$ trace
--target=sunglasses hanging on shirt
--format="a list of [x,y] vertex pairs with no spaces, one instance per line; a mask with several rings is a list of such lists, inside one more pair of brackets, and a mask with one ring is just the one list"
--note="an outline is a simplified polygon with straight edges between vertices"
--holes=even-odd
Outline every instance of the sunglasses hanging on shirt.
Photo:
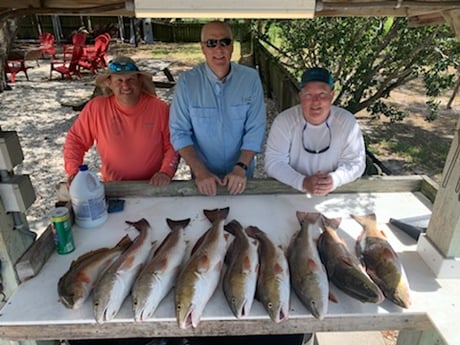
[[304,125],[302,133],[302,144],[305,151],[311,154],[320,154],[325,152],[330,148],[332,137],[331,130],[327,122],[325,123],[328,130],[329,136],[329,144],[325,148],[318,150],[314,150],[310,149],[305,146],[304,137],[305,131],[307,128],[307,123]]

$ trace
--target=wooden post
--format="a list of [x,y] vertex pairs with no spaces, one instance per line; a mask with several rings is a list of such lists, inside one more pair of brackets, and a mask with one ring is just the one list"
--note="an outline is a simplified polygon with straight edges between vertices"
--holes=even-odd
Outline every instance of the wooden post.
[[457,123],[456,132],[449,151],[443,172],[441,181],[435,201],[431,218],[427,231],[427,235],[440,251],[447,257],[460,257],[460,118]]

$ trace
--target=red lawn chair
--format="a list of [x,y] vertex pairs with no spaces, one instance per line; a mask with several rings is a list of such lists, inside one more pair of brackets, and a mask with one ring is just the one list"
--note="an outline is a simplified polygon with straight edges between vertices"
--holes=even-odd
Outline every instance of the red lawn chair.
[[54,44],[55,39],[53,34],[47,32],[43,33],[39,36],[39,38],[42,58],[46,55],[52,56],[51,57],[51,58],[56,59],[55,53],[56,55],[55,42]]
[[52,60],[50,66],[50,81],[52,78],[52,72],[55,71],[61,74],[61,78],[64,79],[64,77],[69,79],[73,79],[72,75],[75,75],[81,79],[81,75],[79,71],[78,64],[79,60],[80,60],[83,53],[83,47],[79,45],[73,46],[72,51],[64,51],[64,58],[62,61]]
[[95,42],[94,46],[87,46],[84,50],[84,54],[81,58],[78,65],[80,69],[85,69],[90,70],[94,75],[96,72],[99,68],[106,68],[106,63],[105,58],[110,40],[110,34],[101,34],[95,38]]
[[29,82],[29,78],[27,72],[27,67],[24,59],[20,59],[18,60],[8,60],[5,64],[4,68],[5,74],[10,74],[10,77],[11,83],[14,83],[15,81],[16,74],[22,71],[25,75]]

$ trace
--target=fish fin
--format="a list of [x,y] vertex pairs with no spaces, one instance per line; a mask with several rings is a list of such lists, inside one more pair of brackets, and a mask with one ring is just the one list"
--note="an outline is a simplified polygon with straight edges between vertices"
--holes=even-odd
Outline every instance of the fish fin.
[[243,260],[243,264],[242,267],[245,272],[249,272],[251,269],[251,261],[249,256],[247,255],[246,255]]
[[339,218],[327,218],[325,215],[321,214],[321,221],[324,227],[326,227],[330,228],[334,230],[338,229],[339,226],[341,222],[342,218],[338,217]]
[[236,219],[233,220],[224,226],[224,230],[225,230],[233,235],[234,235],[238,232],[239,232],[243,230],[242,226]]
[[383,253],[383,257],[388,260],[389,259],[397,259],[396,254],[389,248],[384,248]]
[[202,255],[199,260],[198,263],[197,270],[200,272],[205,272],[209,270],[210,266],[210,260],[208,256],[206,255]]
[[308,261],[307,264],[309,268],[313,271],[317,271],[319,268],[317,264],[313,259],[309,258],[308,257]]
[[341,261],[347,265],[352,267],[355,266],[355,262],[353,262],[351,258],[348,256],[342,256],[341,259]]
[[360,215],[350,214],[351,218],[352,218],[364,227],[376,222],[376,217],[375,213],[370,213],[372,214]]
[[306,221],[310,224],[314,224],[317,222],[321,215],[319,212],[307,212],[297,211],[296,214],[298,220],[301,225],[304,221]]
[[169,218],[167,218],[166,221],[170,229],[173,230],[179,228],[185,228],[190,222],[190,218],[179,220],[173,220]]
[[143,218],[139,220],[134,222],[132,221],[125,221],[125,223],[136,228],[137,230],[141,230],[144,226],[150,227],[150,225],[148,221],[144,218]]
[[132,243],[132,241],[128,235],[126,235],[114,246],[121,249],[123,250],[123,251],[129,247]]
[[260,237],[263,233],[264,232],[257,227],[255,226],[250,226],[246,228],[245,231],[247,234],[249,236],[256,239]]
[[336,303],[338,303],[338,300],[335,295],[331,292],[329,292],[328,299],[333,302]]
[[274,268],[275,274],[278,274],[283,272],[283,270],[282,266],[278,263],[276,263]]
[[229,210],[231,208],[227,207],[226,208],[209,210],[208,209],[204,209],[203,212],[208,220],[212,223],[219,221],[226,218],[228,216]]
[[386,233],[382,230],[380,230],[380,234],[385,238],[387,238]]

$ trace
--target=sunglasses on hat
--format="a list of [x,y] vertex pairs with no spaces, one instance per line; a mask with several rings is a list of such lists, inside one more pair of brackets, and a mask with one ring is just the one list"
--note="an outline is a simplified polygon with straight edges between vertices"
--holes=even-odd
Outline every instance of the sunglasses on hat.
[[214,48],[217,47],[218,43],[221,47],[227,47],[231,45],[232,41],[232,39],[228,38],[224,38],[219,40],[215,39],[209,39],[203,42],[204,44],[205,42],[206,47],[210,48]]
[[109,62],[108,66],[109,70],[110,70],[114,72],[130,72],[139,71],[138,67],[134,64],[129,62],[130,63],[123,63],[113,62]]

